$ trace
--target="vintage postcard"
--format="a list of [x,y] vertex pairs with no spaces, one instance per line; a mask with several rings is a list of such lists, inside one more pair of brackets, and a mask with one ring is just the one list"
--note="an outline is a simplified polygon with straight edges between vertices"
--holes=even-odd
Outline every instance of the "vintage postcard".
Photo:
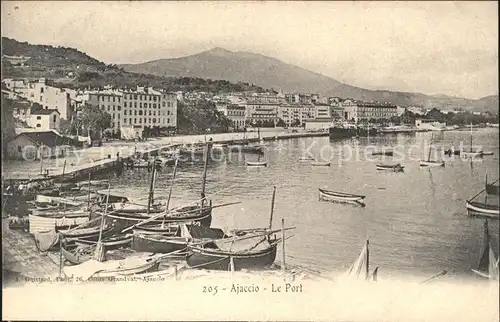
[[409,321],[499,321],[499,183],[498,2],[205,1],[2,1],[2,80],[2,299],[4,320],[110,320]]

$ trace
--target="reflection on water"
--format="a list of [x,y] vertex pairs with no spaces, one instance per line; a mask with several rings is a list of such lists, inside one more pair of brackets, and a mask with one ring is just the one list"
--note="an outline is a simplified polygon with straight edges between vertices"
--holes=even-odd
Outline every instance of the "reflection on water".
[[[265,155],[260,159],[268,161],[268,168],[247,168],[244,162],[255,160],[257,155],[232,155],[219,162],[210,162],[206,187],[208,196],[217,204],[238,200],[242,204],[214,209],[213,226],[264,227],[268,225],[272,188],[277,185],[274,226],[278,228],[283,217],[287,226],[297,227],[286,245],[288,262],[328,271],[342,271],[348,268],[360,251],[368,236],[370,240],[372,265],[381,267],[380,275],[395,274],[432,275],[444,269],[459,275],[470,275],[469,270],[478,263],[483,233],[483,220],[466,217],[465,201],[484,188],[484,180],[487,173],[490,182],[498,178],[498,130],[488,129],[474,132],[474,144],[495,153],[478,160],[463,160],[457,157],[447,161],[444,168],[420,168],[418,162],[426,153],[431,134],[390,135],[330,142],[328,138],[307,138],[268,142]],[[180,165],[172,197],[172,207],[199,199],[200,194],[202,163]],[[375,165],[380,158],[364,156],[346,157],[348,152],[342,146],[357,146],[360,152],[369,144],[379,148],[396,146],[405,157],[401,163],[405,166],[403,173],[377,171]],[[135,196],[146,196],[150,173],[145,170],[127,170],[122,177],[114,179],[113,186]],[[318,187],[333,190],[366,195],[366,208],[318,201]],[[450,131],[434,135],[432,143],[437,150],[459,145],[470,140],[470,132]],[[332,161],[331,167],[311,167],[310,162],[298,161],[306,150],[316,157],[330,150]],[[167,168],[158,173],[156,197],[167,196],[172,169]],[[490,231],[494,233],[493,248],[498,253],[498,221],[490,221]],[[487,202],[498,204],[498,197],[489,197]]]

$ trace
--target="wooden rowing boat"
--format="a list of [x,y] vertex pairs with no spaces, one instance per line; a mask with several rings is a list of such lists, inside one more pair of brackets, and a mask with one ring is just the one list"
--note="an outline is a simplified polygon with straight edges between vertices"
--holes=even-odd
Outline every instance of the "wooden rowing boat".
[[[160,262],[158,257],[148,257],[144,258],[136,257],[130,257],[123,260],[109,260],[103,263],[91,259],[86,262],[71,266],[64,267],[64,273],[68,276],[73,276],[84,281],[92,277],[113,277],[127,275],[132,275],[150,272],[157,271]],[[80,259],[76,259],[77,262],[82,260]]]
[[[93,258],[94,254],[95,246],[97,242],[90,241],[81,239],[77,239],[72,243],[64,245],[60,250],[65,260],[73,265],[81,264]],[[101,241],[103,247],[105,251],[109,250],[113,250],[125,247],[130,247],[132,239],[132,235],[129,235],[107,238]]]
[[310,163],[312,164],[310,165],[315,166],[330,166],[330,162],[316,161],[314,161]]
[[[100,219],[97,225],[89,227],[78,228],[73,230],[61,230],[60,233],[64,237],[66,241],[71,242],[84,239],[90,241],[97,241],[99,237],[100,229]],[[102,232],[103,236],[112,233],[113,225],[106,223],[104,227]]]
[[183,237],[171,236],[167,236],[158,234],[142,234],[134,232],[131,248],[136,251],[140,252],[161,253],[169,253],[186,249],[187,245],[187,240]]
[[[105,250],[109,250],[116,249],[124,247],[130,247],[131,243],[132,243],[133,235],[131,234],[125,234],[127,235],[111,237],[102,240],[102,243],[105,248]],[[75,239],[74,242],[77,245],[82,246],[95,245],[98,243],[97,242],[84,239]]]
[[379,151],[375,151],[370,154],[373,156],[383,156],[381,155],[389,156],[393,156],[394,152],[391,150],[383,150]]
[[424,160],[419,161],[420,167],[443,167],[445,166],[445,162],[444,161],[440,161]]
[[47,217],[32,215],[31,214],[28,216],[29,224],[29,232],[32,234],[38,232],[45,232],[54,229],[55,231],[59,231],[63,229],[68,229],[85,223],[89,221],[89,217],[87,213],[83,216],[67,217],[64,216],[60,217]]
[[399,163],[395,164],[377,164],[376,166],[377,170],[387,170],[395,172],[403,172],[404,170],[404,166],[403,166]]
[[[203,226],[209,227],[212,220],[212,206],[206,206],[202,208],[198,206],[189,206],[168,212],[163,216],[157,218],[149,222],[149,224],[154,225],[177,223],[199,222]],[[145,213],[110,213],[105,216],[116,220],[118,226],[124,227],[136,224],[142,221],[145,221],[153,216],[158,216],[158,214],[153,214],[149,215]]]
[[255,162],[247,161],[246,164],[247,166],[254,167],[266,167],[267,165],[267,161],[259,161],[261,162],[257,161]]
[[319,188],[319,196],[320,200],[338,201],[343,202],[361,202],[365,199],[365,195],[360,195],[347,193],[328,190]]
[[493,205],[480,202],[473,201],[467,200],[466,203],[466,207],[468,211],[469,215],[479,215],[485,217],[495,218],[499,219],[499,206],[497,205]]
[[193,268],[197,268],[213,270],[231,270],[231,264],[234,270],[267,268],[275,262],[277,246],[279,240],[270,240],[268,236],[257,233],[252,240],[247,237],[241,238],[236,238],[232,237],[208,241],[202,245],[192,243],[188,245],[188,254],[186,258],[187,265]]

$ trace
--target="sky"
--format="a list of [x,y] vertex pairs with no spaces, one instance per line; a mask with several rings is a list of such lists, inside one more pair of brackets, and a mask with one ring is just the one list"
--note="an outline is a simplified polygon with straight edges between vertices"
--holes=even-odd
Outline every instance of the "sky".
[[17,2],[2,2],[1,35],[35,44],[46,44],[76,48],[106,63],[138,63],[156,59],[180,57],[219,47],[234,51],[247,51],[261,54],[326,75],[344,83],[370,89],[384,89],[477,98],[498,93],[498,4],[494,2],[299,2],[251,2],[239,1],[201,2],[137,2],[133,1],[79,2],[45,1]]

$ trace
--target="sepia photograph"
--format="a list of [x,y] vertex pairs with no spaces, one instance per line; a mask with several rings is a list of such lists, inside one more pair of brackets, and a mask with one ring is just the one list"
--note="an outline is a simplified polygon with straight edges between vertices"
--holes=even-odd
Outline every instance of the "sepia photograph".
[[491,1],[1,1],[2,320],[313,321],[499,321],[499,123],[498,2]]

